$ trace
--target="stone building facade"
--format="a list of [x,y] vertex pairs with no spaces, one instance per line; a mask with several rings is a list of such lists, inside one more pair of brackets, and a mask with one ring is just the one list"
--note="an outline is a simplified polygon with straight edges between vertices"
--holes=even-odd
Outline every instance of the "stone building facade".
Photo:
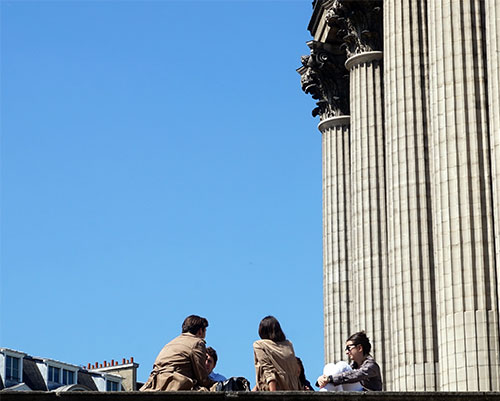
[[499,324],[500,280],[500,0],[315,0],[308,29],[314,39],[307,43],[311,53],[303,58],[299,71],[303,90],[317,101],[312,116],[319,116],[323,159],[323,213],[325,360],[330,363],[344,358],[343,344],[351,332],[365,330],[372,341],[374,356],[382,367],[386,391],[500,391],[500,343]]

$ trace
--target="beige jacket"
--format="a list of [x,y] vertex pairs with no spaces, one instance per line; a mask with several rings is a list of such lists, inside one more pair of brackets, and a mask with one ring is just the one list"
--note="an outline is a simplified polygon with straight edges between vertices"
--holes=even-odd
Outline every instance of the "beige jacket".
[[299,378],[299,367],[294,352],[293,346],[291,342],[287,340],[277,343],[271,340],[264,339],[255,341],[253,345],[256,375],[256,385],[258,391],[269,391],[269,381],[276,380],[277,391],[288,391],[286,390],[297,391],[302,390]]
[[211,387],[214,383],[208,376],[205,364],[206,358],[206,349],[204,340],[190,333],[183,333],[167,344],[163,348],[157,357],[153,366],[153,369],[147,381],[140,389],[140,391],[167,391],[190,390],[197,390],[201,387]]

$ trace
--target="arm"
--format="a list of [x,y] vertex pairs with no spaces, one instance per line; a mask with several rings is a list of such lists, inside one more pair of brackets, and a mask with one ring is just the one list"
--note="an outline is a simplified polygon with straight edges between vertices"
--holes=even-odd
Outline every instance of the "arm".
[[201,339],[192,350],[191,358],[193,367],[193,371],[196,379],[199,385],[208,388],[212,386],[215,382],[209,378],[205,363],[206,359],[206,348],[204,343]]
[[[264,381],[268,384],[271,391],[276,391],[276,370],[274,366],[270,357],[258,343],[254,343],[254,350],[255,364],[260,366],[262,369]],[[271,389],[274,388],[274,390]]]
[[368,379],[375,376],[379,375],[379,370],[375,362],[369,361],[365,361],[359,369],[352,369],[354,370],[339,373],[333,376],[329,376],[329,382],[333,383],[334,385],[338,385],[344,383],[353,383]]

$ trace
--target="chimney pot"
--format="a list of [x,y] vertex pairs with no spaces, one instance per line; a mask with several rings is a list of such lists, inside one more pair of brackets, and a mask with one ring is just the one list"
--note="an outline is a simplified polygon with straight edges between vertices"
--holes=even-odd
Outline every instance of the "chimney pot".
[[122,364],[125,364],[126,361],[124,357],[122,360]]
[[132,356],[130,359],[131,364],[132,363],[134,363],[134,359]]
[[110,366],[114,366],[114,359],[112,359],[110,365]]
[[104,367],[107,367],[107,361],[104,361]]
[[91,365],[92,364],[88,363],[87,368],[88,370],[91,369]]

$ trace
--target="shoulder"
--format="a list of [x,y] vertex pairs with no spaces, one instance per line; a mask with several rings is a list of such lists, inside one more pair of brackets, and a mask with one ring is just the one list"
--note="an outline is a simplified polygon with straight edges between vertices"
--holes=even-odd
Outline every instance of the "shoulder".
[[189,345],[193,347],[201,347],[205,348],[205,340],[190,333],[182,333],[179,337],[175,338],[178,339],[180,343],[181,342],[185,344]]
[[209,378],[215,381],[223,381],[228,380],[223,375],[213,372],[211,372],[209,376]]
[[289,349],[293,350],[293,346],[292,342],[288,340],[284,340],[275,344],[281,349]]
[[253,343],[253,348],[256,349],[265,349],[270,347],[270,346],[275,343],[271,340],[265,339],[260,339],[262,340],[258,340]]
[[380,369],[379,365],[377,363],[371,355],[368,355],[365,360],[362,364],[362,366],[373,367]]

